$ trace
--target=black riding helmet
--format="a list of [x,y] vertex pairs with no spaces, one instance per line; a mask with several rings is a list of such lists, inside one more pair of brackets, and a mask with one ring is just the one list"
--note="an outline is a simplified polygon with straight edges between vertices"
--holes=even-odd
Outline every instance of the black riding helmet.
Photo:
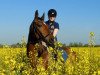
[[48,12],[48,17],[56,17],[57,15],[57,13],[55,9],[50,9]]

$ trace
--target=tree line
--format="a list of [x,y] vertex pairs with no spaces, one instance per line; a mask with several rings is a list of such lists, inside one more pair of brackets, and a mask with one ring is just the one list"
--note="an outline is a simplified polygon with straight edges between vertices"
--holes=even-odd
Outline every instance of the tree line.
[[[6,45],[0,44],[0,48],[6,47],[10,46],[8,47],[17,48],[26,47],[26,42],[22,42],[24,43],[16,43],[11,45],[7,45],[6,43]],[[65,44],[62,44],[70,47],[88,47],[89,45],[88,44],[84,44],[80,42],[72,42],[67,45]],[[100,47],[100,45],[96,45],[93,47]]]

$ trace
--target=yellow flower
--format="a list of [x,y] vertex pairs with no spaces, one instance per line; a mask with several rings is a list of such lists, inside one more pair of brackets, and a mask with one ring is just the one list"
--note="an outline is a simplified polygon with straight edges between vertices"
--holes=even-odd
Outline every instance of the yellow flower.
[[100,71],[98,71],[98,75],[100,75]]
[[42,67],[41,66],[41,71],[45,71],[46,70]]
[[53,50],[53,48],[51,47],[48,48],[51,50]]
[[0,73],[0,75],[6,75],[4,73]]
[[21,63],[20,66],[23,67],[24,65],[25,64]]
[[16,61],[11,59],[10,62],[11,60],[12,65],[15,65]]
[[10,62],[8,61],[3,61],[7,64]]
[[15,75],[15,73],[17,72],[13,71],[9,74],[11,75]]
[[5,56],[5,60],[6,60],[10,57],[7,56]]
[[54,72],[52,75],[56,75]]

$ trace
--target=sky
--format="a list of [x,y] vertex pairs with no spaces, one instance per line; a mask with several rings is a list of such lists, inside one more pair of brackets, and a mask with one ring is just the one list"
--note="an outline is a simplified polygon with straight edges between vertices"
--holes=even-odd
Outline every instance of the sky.
[[0,44],[5,44],[3,43],[11,44],[15,43],[20,42],[22,37],[25,36],[27,41],[27,39],[29,31],[29,27],[31,23],[34,18],[34,14],[37,9],[39,13],[40,18],[45,11],[45,21],[48,20],[47,13],[49,9],[56,9],[58,14],[56,20],[57,23],[58,21],[60,28],[57,36],[59,41],[63,43],[69,44],[71,42],[81,42],[85,44],[88,43],[89,38],[89,34],[90,32],[94,32],[95,34],[95,42],[96,44],[100,44],[100,0],[0,0]]

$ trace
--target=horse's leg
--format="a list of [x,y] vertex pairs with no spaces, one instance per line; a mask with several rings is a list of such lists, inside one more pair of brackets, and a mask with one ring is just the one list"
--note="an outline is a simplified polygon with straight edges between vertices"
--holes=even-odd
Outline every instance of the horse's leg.
[[43,61],[43,65],[45,68],[46,71],[48,67],[48,63],[49,55],[46,47],[43,48],[45,49],[42,55]]
[[48,59],[49,55],[48,57],[48,52],[45,52],[43,55],[43,64],[46,70],[48,67]]
[[36,63],[35,51],[35,46],[32,44],[28,44],[27,47],[27,55],[31,64],[32,67],[35,68],[36,68],[36,65],[37,61]]

